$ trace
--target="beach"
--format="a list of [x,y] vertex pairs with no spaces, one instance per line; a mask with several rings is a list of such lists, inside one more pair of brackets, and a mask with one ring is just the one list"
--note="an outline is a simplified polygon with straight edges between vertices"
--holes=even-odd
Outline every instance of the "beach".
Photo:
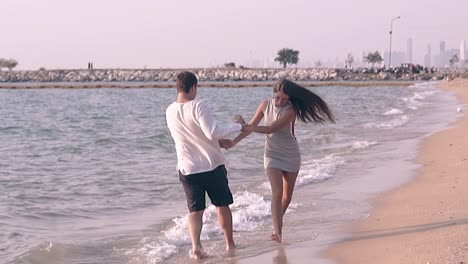
[[444,83],[442,87],[454,92],[459,99],[461,104],[465,104],[463,118],[455,123],[451,128],[435,134],[424,141],[416,161],[422,166],[417,172],[416,178],[409,183],[380,196],[373,202],[374,208],[367,219],[353,223],[350,227],[350,236],[327,251],[326,255],[334,259],[340,264],[355,263],[458,263],[468,263],[468,211],[466,210],[468,202],[468,172],[468,119],[466,115],[468,99],[468,79],[458,79],[453,81]]

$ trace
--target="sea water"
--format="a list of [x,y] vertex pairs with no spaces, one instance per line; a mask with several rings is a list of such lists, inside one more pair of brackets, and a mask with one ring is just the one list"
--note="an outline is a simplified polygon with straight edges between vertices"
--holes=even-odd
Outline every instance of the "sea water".
[[[175,148],[165,123],[165,108],[175,100],[176,93],[173,89],[66,89],[0,90],[0,263],[135,263],[187,263],[190,243],[187,227],[187,212],[184,194],[176,172]],[[456,119],[456,99],[453,94],[437,89],[437,83],[421,83],[410,86],[338,87],[310,88],[328,103],[336,117],[336,124],[309,124],[297,123],[296,132],[302,155],[302,163],[292,203],[285,217],[283,243],[292,245],[307,241],[315,246],[311,249],[317,252],[344,236],[341,227],[349,221],[365,217],[369,209],[368,198],[410,180],[418,166],[413,160],[423,138],[446,127]],[[210,257],[206,263],[233,263],[276,250],[276,244],[268,239],[271,232],[270,189],[263,168],[264,135],[252,134],[234,148],[224,152],[227,159],[229,183],[234,196],[232,208],[234,235],[238,248],[233,256],[226,254],[214,207],[209,204],[205,212],[202,242]],[[208,101],[219,122],[231,122],[234,115],[241,114],[247,120],[252,117],[260,101],[272,98],[272,89],[265,87],[241,88],[200,88],[198,97]]]

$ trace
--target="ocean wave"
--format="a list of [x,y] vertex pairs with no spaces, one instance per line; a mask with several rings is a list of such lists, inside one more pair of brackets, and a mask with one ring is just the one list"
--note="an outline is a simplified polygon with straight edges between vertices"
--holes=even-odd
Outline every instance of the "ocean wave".
[[353,153],[355,151],[365,149],[377,144],[377,142],[361,141],[355,141],[350,144],[341,151],[339,152],[330,154],[320,159],[315,159],[304,163],[298,176],[297,182],[297,186],[302,186],[307,184],[321,182],[327,180],[331,178],[335,175],[337,169],[342,165],[346,164],[346,159],[342,156]]
[[63,256],[67,253],[67,248],[63,245],[59,243],[55,243],[51,241],[47,241],[40,244],[31,249],[22,255],[17,257],[17,260],[26,261],[26,263],[46,263],[50,264],[55,263],[61,263],[63,260]]
[[336,154],[331,154],[321,159],[313,160],[303,165],[299,174],[298,177],[296,186],[301,186],[312,183],[321,182],[333,177],[338,167],[346,163],[345,162],[344,158]]
[[408,116],[404,115],[384,122],[378,123],[365,124],[364,127],[369,128],[388,129],[399,127],[403,126],[404,125],[409,122],[410,118]]
[[353,142],[351,146],[351,151],[356,150],[358,150],[365,149],[377,144],[377,142],[373,141],[372,142],[366,141],[355,141],[357,142]]
[[412,96],[408,97],[403,97],[402,99],[406,104],[407,109],[416,110],[423,105],[425,100],[436,93],[436,91],[434,90],[429,91],[425,90],[426,91],[414,92],[414,94]]
[[130,256],[130,263],[162,263],[171,256],[179,252],[177,246],[166,242],[152,241],[154,242],[149,242],[145,244],[141,247],[136,249],[132,249],[125,252],[125,254]]
[[[125,254],[130,257],[133,263],[162,263],[179,252],[183,245],[190,245],[190,237],[187,228],[189,214],[174,218],[170,227],[161,231],[161,235],[156,237],[146,237],[142,239],[139,247],[125,251]],[[247,191],[241,191],[234,194],[234,202],[231,206],[233,225],[234,232],[251,231],[261,230],[265,225],[265,218],[271,215],[270,204],[263,196]],[[222,232],[219,226],[217,218],[217,211],[215,206],[209,205],[205,210],[203,217],[203,227],[201,235],[201,240],[209,240],[222,235]]]
[[404,112],[402,110],[394,108],[395,109],[392,109],[382,114],[387,116],[390,115],[394,115],[403,114]]

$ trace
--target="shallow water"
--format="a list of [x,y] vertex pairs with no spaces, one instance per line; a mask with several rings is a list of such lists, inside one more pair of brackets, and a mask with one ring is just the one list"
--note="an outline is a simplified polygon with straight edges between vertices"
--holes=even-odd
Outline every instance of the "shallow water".
[[[0,259],[8,263],[185,263],[190,245],[186,228],[187,219],[184,196],[175,169],[175,149],[165,124],[165,108],[176,98],[174,89],[42,89],[38,90],[0,90],[0,229]],[[317,251],[340,237],[340,224],[349,220],[364,217],[368,208],[367,199],[377,193],[407,181],[417,166],[411,161],[422,138],[445,127],[456,118],[455,96],[437,89],[432,83],[405,87],[321,87],[312,89],[328,102],[336,116],[337,123],[322,125],[298,124],[296,134],[301,146],[303,162],[291,208],[285,217],[284,242],[291,244],[313,240]],[[205,223],[202,236],[205,249],[212,256],[205,263],[233,262],[274,250],[276,246],[266,239],[271,231],[269,189],[262,167],[264,136],[252,135],[227,153],[230,185],[236,202],[232,205],[235,235],[239,248],[233,256],[226,255],[214,208],[210,206],[205,213]],[[262,99],[271,98],[271,88],[251,88],[200,88],[199,97],[209,101],[219,120],[229,122],[236,113],[249,119]]]

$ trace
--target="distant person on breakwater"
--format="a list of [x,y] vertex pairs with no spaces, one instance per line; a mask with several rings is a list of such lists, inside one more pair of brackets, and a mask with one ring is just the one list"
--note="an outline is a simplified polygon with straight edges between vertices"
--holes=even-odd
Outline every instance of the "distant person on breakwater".
[[[295,83],[286,79],[282,79],[277,82],[273,91],[273,98],[265,100],[260,103],[255,114],[248,124],[244,126],[243,131],[233,140],[227,143],[228,148],[231,148],[248,135],[253,132],[267,134],[265,145],[264,154],[264,167],[271,186],[272,196],[271,207],[273,227],[273,232],[271,239],[281,244],[282,237],[283,217],[291,201],[301,162],[299,146],[294,133],[294,126],[297,118],[306,123],[323,123],[326,121],[334,122],[334,118],[332,113],[325,101],[321,99],[318,95]],[[258,126],[259,122],[264,118],[265,120],[265,126]],[[238,115],[237,121],[245,123],[242,117]]]
[[227,251],[235,247],[233,238],[232,217],[229,205],[233,203],[233,198],[228,185],[227,172],[224,165],[225,159],[221,149],[225,142],[223,138],[232,132],[241,131],[243,127],[240,123],[220,124],[215,120],[210,108],[206,102],[195,99],[198,90],[196,76],[190,72],[181,72],[176,76],[177,100],[167,107],[166,114],[167,125],[174,140],[178,161],[177,166],[179,175],[179,179],[183,186],[185,192],[189,213],[188,227],[191,239],[192,249],[189,254],[193,258],[197,259],[206,257],[200,241],[200,237],[203,223],[202,218],[205,207],[205,193],[207,193],[212,203],[216,206],[219,223],[223,232]]

